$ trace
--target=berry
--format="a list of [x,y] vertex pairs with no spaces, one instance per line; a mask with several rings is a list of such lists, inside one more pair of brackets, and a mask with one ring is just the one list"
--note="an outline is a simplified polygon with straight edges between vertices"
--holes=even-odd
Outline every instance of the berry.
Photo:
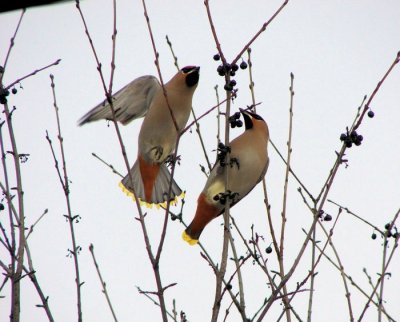
[[319,218],[322,218],[323,213],[324,215],[324,210],[320,209],[322,210],[319,210],[318,215]]
[[244,70],[245,69],[246,69],[248,65],[247,64],[245,61],[242,61],[240,65],[240,68]]
[[232,91],[233,89],[233,87],[229,84],[225,84],[224,89],[227,91]]
[[1,202],[0,204],[0,211],[4,210],[5,208],[3,204]]
[[171,214],[171,220],[174,221],[177,219],[177,216],[173,214]]
[[227,284],[226,287],[227,290],[231,290],[232,289],[232,285],[231,284]]
[[234,116],[234,119],[240,119],[240,114],[241,116],[240,112],[235,112],[233,116]]
[[345,141],[347,137],[348,136],[344,133],[343,132],[340,136],[340,140],[343,141]]
[[243,122],[241,120],[237,120],[236,122],[236,126],[238,127],[242,127],[243,126]]
[[352,146],[352,142],[349,140],[345,141],[345,143],[347,148],[351,148]]
[[356,139],[358,135],[356,131],[352,131],[350,135],[350,137],[352,140],[352,141],[356,140]]
[[232,87],[236,86],[237,83],[236,82],[233,78],[231,81],[230,79],[229,85],[233,86]]
[[219,196],[220,195],[215,195],[213,198],[214,201],[218,201],[220,199]]
[[233,71],[236,72],[239,68],[237,64],[236,63],[231,66]]
[[390,223],[388,223],[385,225],[385,229],[388,230],[390,227]]
[[224,67],[225,71],[228,72],[231,70],[231,65],[229,63],[225,63],[223,67]]
[[325,221],[331,221],[332,220],[332,216],[328,214],[326,214],[324,218]]
[[371,237],[374,241],[377,237],[376,233],[373,233],[371,236]]
[[7,100],[5,96],[0,96],[0,104],[4,104],[3,105],[7,103]]
[[373,118],[374,116],[374,112],[371,110],[369,110],[367,114],[369,118]]
[[231,122],[230,124],[231,128],[235,128],[237,124],[235,123],[237,122]]
[[230,72],[230,76],[235,76],[236,75],[235,71],[231,70]]
[[266,251],[267,255],[268,254],[272,253],[272,247],[270,246],[268,246],[265,251]]
[[17,94],[17,89],[15,88],[12,89],[12,94]]
[[217,71],[220,76],[224,76],[225,74],[224,68],[223,65],[219,65],[217,69]]
[[219,61],[220,59],[220,55],[219,54],[215,54],[213,57],[213,58],[215,61]]

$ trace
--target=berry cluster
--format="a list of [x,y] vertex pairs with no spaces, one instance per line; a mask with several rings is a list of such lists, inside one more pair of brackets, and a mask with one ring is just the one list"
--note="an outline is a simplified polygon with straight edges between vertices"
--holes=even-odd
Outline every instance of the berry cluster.
[[358,134],[357,133],[357,132],[353,130],[350,134],[347,130],[347,133],[342,133],[340,136],[340,140],[345,143],[345,144],[347,148],[351,148],[353,143],[357,146],[361,145],[361,143],[363,140],[363,136]]
[[332,220],[332,216],[330,214],[323,212],[325,211],[321,209],[318,213],[318,217],[323,221],[330,221]]
[[[232,64],[226,63],[222,63],[224,64],[219,65],[217,69],[218,74],[221,76],[229,75],[231,76],[235,76],[237,71],[238,71],[239,67],[236,63]],[[236,81],[232,79],[232,80],[225,84],[224,89],[227,91],[232,91],[236,85]],[[241,70],[242,69],[246,69],[248,65],[245,61],[242,61],[240,65]],[[220,55],[216,53],[213,57],[213,58],[216,62],[220,60]]]
[[0,88],[0,104],[4,104],[3,105],[7,103],[7,97],[10,93],[8,92],[10,91],[4,88]]
[[[398,231],[396,226],[393,226],[391,230],[391,223],[387,223],[384,227],[385,228],[385,232],[384,233],[387,239],[391,237],[395,239],[399,238],[400,232],[398,232]],[[374,232],[371,236],[371,237],[374,241],[377,237],[377,234]]]
[[243,122],[240,120],[240,116],[241,116],[240,112],[236,112],[231,116],[229,118],[230,127],[233,128],[237,127],[241,127],[243,126]]
[[226,167],[226,163],[225,161],[227,153],[229,153],[231,152],[231,148],[229,146],[225,146],[221,141],[218,145],[217,152],[218,150],[217,157],[217,162],[219,162],[220,166],[224,167],[225,165]]
[[239,194],[237,192],[233,192],[229,190],[225,191],[227,192],[223,192],[218,194],[213,197],[213,200],[218,201],[223,205],[225,205],[227,200],[232,200],[233,202],[235,198],[238,197]]

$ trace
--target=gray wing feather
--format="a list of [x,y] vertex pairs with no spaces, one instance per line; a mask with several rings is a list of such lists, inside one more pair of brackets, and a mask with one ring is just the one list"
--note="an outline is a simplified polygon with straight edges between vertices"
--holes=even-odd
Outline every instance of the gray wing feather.
[[[117,121],[118,121],[125,125],[135,119],[145,116],[149,108],[151,102],[156,92],[161,86],[156,77],[149,75],[148,75],[137,78],[113,95],[113,104]],[[86,123],[103,119],[112,120],[112,112],[109,103],[105,100],[87,113],[78,121],[78,125],[80,126]]]

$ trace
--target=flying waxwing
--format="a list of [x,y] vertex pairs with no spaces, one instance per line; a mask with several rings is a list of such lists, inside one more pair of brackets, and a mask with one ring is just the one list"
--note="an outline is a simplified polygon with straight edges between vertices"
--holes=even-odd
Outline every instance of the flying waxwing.
[[[230,142],[230,164],[221,164],[218,159],[210,174],[203,190],[198,198],[198,203],[196,212],[193,220],[183,233],[181,237],[191,245],[196,244],[204,228],[211,220],[224,213],[226,201],[232,206],[245,197],[264,177],[268,168],[269,160],[267,148],[269,137],[269,131],[266,122],[258,115],[247,111],[241,110],[245,123],[245,132],[235,139]],[[228,170],[228,188],[225,187],[225,174]]]
[[[181,195],[182,191],[173,179],[171,195],[168,197],[170,181],[170,174],[166,166],[165,161],[174,151],[178,134],[185,126],[189,118],[192,105],[192,98],[198,83],[200,67],[192,66],[183,67],[164,87],[166,92],[166,100],[162,87],[156,77],[147,75],[137,78],[117,92],[113,97],[113,103],[116,120],[125,125],[137,118],[145,117],[140,130],[138,141],[138,154],[137,159],[127,176],[121,181],[120,186],[125,193],[133,198],[133,190],[140,201],[150,207],[153,203],[158,206],[169,200],[176,201],[177,197]],[[102,119],[113,120],[111,109],[107,101],[104,101],[86,114],[78,121],[79,125]],[[175,119],[178,131],[171,115],[171,110]]]

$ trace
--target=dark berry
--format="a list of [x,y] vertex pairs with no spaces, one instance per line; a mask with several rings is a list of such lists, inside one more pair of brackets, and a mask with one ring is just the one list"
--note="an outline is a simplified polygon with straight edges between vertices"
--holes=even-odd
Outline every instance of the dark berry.
[[230,72],[230,76],[235,76],[236,74],[232,69]]
[[270,246],[268,246],[265,251],[266,251],[267,255],[268,254],[272,253],[272,247]]
[[219,195],[215,195],[213,198],[214,201],[218,201],[220,199]]
[[241,120],[237,120],[236,122],[236,126],[238,127],[242,127],[243,126],[243,122]]
[[388,230],[390,227],[390,223],[388,223],[385,225],[385,229]]
[[318,215],[319,218],[322,218],[323,213],[324,215],[324,210],[320,209],[322,210],[319,210]]
[[231,290],[232,289],[232,285],[231,284],[227,284],[226,287],[226,289]]
[[326,214],[324,218],[325,221],[331,221],[332,220],[332,216],[328,214]]
[[240,114],[241,116],[240,112],[235,112],[234,115],[234,119],[240,119]]
[[12,94],[16,94],[17,93],[17,89],[15,88],[12,89]]
[[374,116],[374,112],[371,110],[369,110],[367,114],[369,116],[367,117],[373,118]]
[[231,66],[233,71],[236,72],[239,68],[237,64],[236,63]]
[[351,148],[352,146],[352,141],[349,140],[345,142],[347,148]]
[[171,220],[174,221],[177,219],[177,216],[173,214],[171,216]]
[[240,68],[244,70],[245,69],[246,69],[248,65],[247,64],[245,61],[242,61],[240,65]]
[[230,124],[231,128],[235,128],[237,124],[235,123],[237,122],[231,122]]
[[0,204],[0,211],[4,210],[5,208],[3,204],[1,202]]
[[374,241],[377,237],[376,233],[373,233],[371,236],[371,237]]
[[347,137],[348,136],[344,133],[343,132],[340,136],[340,140],[343,141],[345,141]]
[[217,71],[220,76],[224,76],[225,74],[224,68],[221,64],[219,67],[218,65]]
[[225,63],[224,66],[225,71],[228,72],[231,70],[231,65],[229,63]]
[[357,138],[358,135],[356,131],[352,131],[350,135],[350,136],[353,141]]
[[230,79],[229,85],[233,86],[232,87],[236,86],[237,83],[236,82],[233,78],[231,81]]
[[215,61],[219,61],[220,59],[220,55],[219,54],[215,54],[213,57],[213,58]]
[[224,89],[227,91],[232,91],[233,89],[233,87],[229,84],[225,84]]

